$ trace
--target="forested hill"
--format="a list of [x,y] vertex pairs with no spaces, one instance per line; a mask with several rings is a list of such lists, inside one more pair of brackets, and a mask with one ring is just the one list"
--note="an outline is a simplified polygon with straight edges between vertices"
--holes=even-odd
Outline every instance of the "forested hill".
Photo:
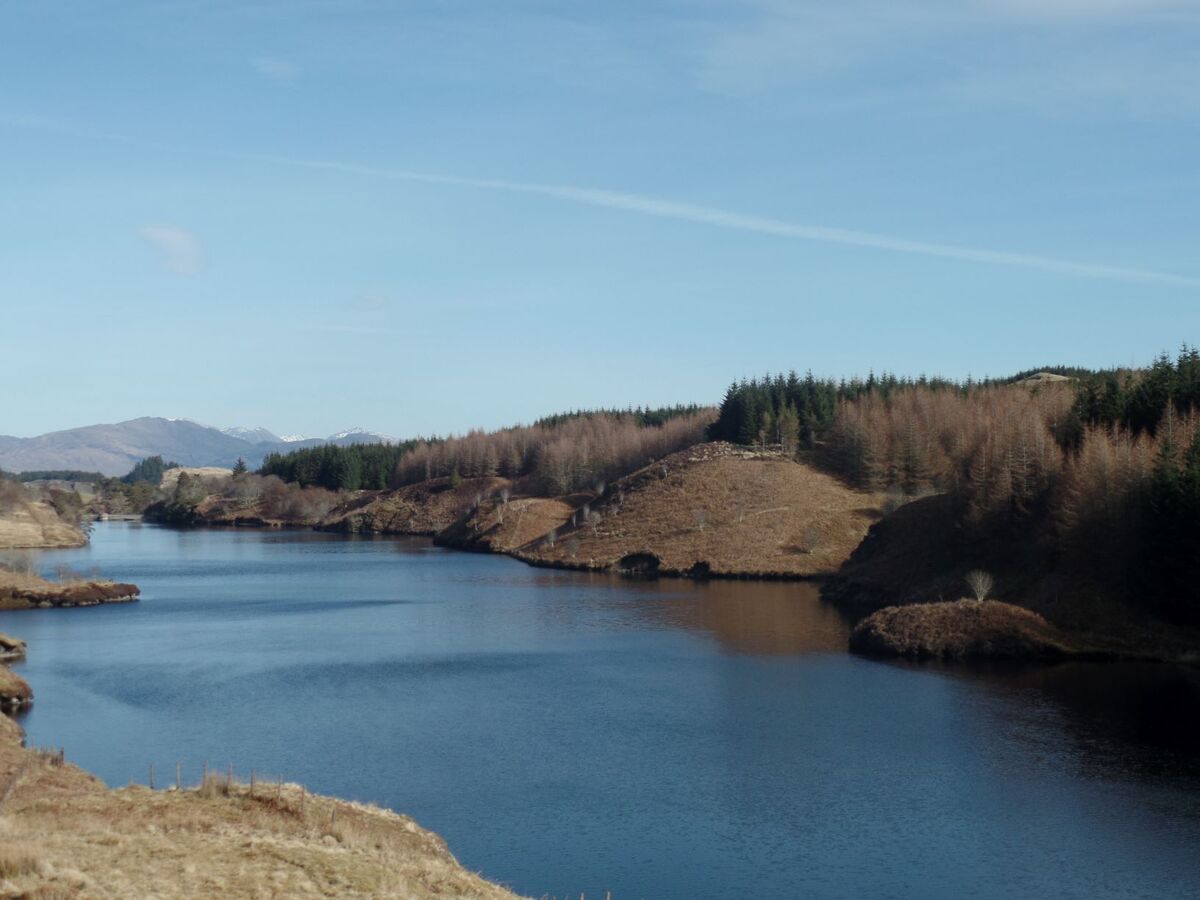
[[268,456],[260,472],[302,485],[348,490],[393,488],[441,477],[460,478],[499,476],[512,479],[526,479],[526,488],[552,497],[616,478],[655,459],[703,440],[714,410],[697,406],[679,406],[659,409],[581,411],[546,417],[534,425],[505,428],[493,432],[473,431],[458,437],[413,440],[392,444],[364,444],[348,447],[321,447]]
[[947,494],[955,514],[954,533],[991,548],[1020,545],[1022,553],[1042,552],[1060,570],[1093,584],[1094,591],[1121,596],[1169,617],[1200,623],[1200,583],[1193,576],[1200,567],[1200,352],[1185,345],[1174,359],[1163,354],[1146,368],[1085,373],[1071,379],[1030,384],[1025,379],[981,382],[883,377],[841,382],[791,375],[738,382],[727,391],[709,436],[741,443],[777,444],[860,488],[889,491],[898,503],[930,493]]

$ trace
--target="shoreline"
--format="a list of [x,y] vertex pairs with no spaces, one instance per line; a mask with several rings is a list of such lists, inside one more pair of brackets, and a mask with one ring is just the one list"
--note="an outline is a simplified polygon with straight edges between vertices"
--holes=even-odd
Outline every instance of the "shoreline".
[[[304,786],[279,779],[264,782],[253,774],[248,784],[227,773],[206,772],[198,784],[184,785],[178,773],[166,788],[155,790],[153,765],[149,768],[150,786],[109,787],[92,774],[66,761],[64,749],[27,748],[25,731],[11,714],[25,710],[33,700],[29,685],[0,662],[0,813],[14,830],[4,841],[2,881],[13,897],[91,896],[97,889],[107,896],[258,896],[267,885],[279,896],[414,897],[460,897],[484,900],[516,900],[517,894],[462,867],[440,836],[419,826],[413,819],[391,809],[309,792]],[[25,642],[2,635],[7,658],[24,658]]]
[[[208,530],[309,531],[341,536],[378,539],[395,538],[419,538],[431,541],[434,546],[453,551],[508,557],[533,568],[607,575],[635,581],[648,579],[671,578],[686,582],[731,581],[813,584],[845,587],[845,577],[838,573],[801,574],[786,572],[750,572],[706,571],[702,573],[671,568],[658,568],[651,572],[625,571],[615,567],[554,559],[544,559],[521,553],[520,549],[495,549],[482,542],[468,543],[438,540],[429,530],[376,532],[349,531],[321,527],[317,524],[302,524],[275,522],[197,524],[184,526],[145,520],[149,524],[173,530]],[[1113,636],[1071,628],[1061,628],[1078,645],[1088,647],[1087,653],[1074,657],[1079,661],[1106,663],[1156,663],[1193,667],[1200,666],[1200,648],[1161,649],[1124,645]],[[826,597],[823,591],[821,600],[856,618],[853,625],[860,624],[876,612],[931,604],[869,604],[838,596]],[[1053,664],[1053,659],[1039,657],[1035,654],[1029,659]],[[861,655],[847,644],[846,653]]]

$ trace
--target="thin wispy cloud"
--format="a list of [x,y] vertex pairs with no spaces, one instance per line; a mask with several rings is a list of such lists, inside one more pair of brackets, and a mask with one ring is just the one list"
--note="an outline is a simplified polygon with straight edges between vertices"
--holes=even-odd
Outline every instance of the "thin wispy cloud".
[[171,271],[177,274],[189,276],[197,274],[204,266],[204,253],[202,243],[196,234],[186,229],[174,225],[164,224],[144,226],[138,230],[139,236],[158,252],[163,264]]
[[300,72],[299,68],[294,63],[277,57],[265,56],[256,58],[252,61],[254,67],[261,75],[270,80],[281,83],[291,82],[297,78]]
[[249,154],[232,154],[237,158],[276,165],[340,172],[344,174],[542,196],[573,203],[782,238],[866,248],[977,263],[1039,270],[1077,277],[1187,287],[1200,287],[1200,277],[1065,259],[1022,252],[923,241],[900,236],[821,225],[803,224],[643,195],[577,186],[466,177],[381,168],[346,163]]

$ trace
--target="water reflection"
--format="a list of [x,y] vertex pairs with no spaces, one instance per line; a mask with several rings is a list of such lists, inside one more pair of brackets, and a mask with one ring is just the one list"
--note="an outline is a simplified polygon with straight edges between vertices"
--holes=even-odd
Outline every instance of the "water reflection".
[[834,607],[820,600],[818,586],[808,583],[714,581],[695,583],[664,580],[644,583],[635,593],[634,606],[640,625],[651,624],[703,633],[717,640],[727,650],[738,653],[766,656],[783,656],[819,652],[842,652],[846,651],[851,621]]
[[1118,774],[1152,778],[1164,777],[1193,779],[1200,789],[1200,669],[1170,664],[1073,662],[1053,663],[893,663],[881,663],[908,670],[930,672],[986,690],[989,702],[980,705],[991,713],[994,726],[1036,744],[1050,727],[1066,742],[1054,746],[1060,762],[1084,777],[1103,777]]

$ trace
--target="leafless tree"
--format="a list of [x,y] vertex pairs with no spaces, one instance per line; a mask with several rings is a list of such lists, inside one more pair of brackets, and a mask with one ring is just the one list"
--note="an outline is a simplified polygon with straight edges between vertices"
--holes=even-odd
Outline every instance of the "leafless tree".
[[994,580],[992,575],[982,570],[975,569],[966,574],[965,579],[966,583],[974,594],[977,600],[981,601],[986,600],[994,586]]
[[557,542],[558,534],[557,529],[551,529],[545,536],[545,541],[549,547],[553,548]]
[[575,538],[571,538],[567,543],[567,549],[570,556],[574,559],[577,555],[580,548],[580,544],[579,540]]
[[500,489],[499,494],[499,498],[502,505],[506,506],[508,504],[511,494],[510,487],[506,486]]
[[905,504],[906,500],[906,496],[903,488],[898,484],[894,484],[889,486],[886,492],[884,508],[885,514],[890,514]]
[[699,531],[703,532],[705,528],[707,520],[707,510],[699,509],[693,512],[693,515],[696,526]]
[[597,511],[591,511],[588,516],[587,520],[591,527],[594,535],[598,532],[598,526],[602,518],[601,514]]
[[800,546],[804,553],[813,554],[820,546],[822,542],[822,533],[817,527],[813,526],[806,529],[800,541]]

